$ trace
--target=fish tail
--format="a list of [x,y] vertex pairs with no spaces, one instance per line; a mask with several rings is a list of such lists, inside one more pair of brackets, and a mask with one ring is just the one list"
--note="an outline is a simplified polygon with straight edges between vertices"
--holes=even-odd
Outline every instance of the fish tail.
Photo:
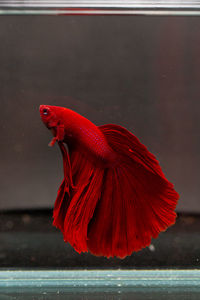
[[161,231],[165,231],[168,227],[175,223],[176,215],[175,210],[179,196],[177,192],[173,189],[173,184],[166,179],[156,159],[138,139],[126,129],[116,125],[105,125],[99,127],[104,134],[108,143],[118,156],[118,164],[113,167],[106,170],[104,174],[100,201],[98,201],[94,214],[88,227],[88,238],[87,245],[91,253],[108,257],[116,256],[122,258],[151,244],[151,238],[156,238]]

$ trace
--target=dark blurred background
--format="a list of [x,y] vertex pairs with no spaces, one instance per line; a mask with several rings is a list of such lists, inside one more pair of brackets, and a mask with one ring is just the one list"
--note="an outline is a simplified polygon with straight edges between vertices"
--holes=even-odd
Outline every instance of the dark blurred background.
[[200,189],[199,181],[200,173],[200,103],[199,99],[200,91],[200,18],[193,17],[83,16],[42,17],[38,16],[0,16],[0,133],[0,210],[13,209],[46,208],[52,207],[55,200],[58,187],[62,178],[62,160],[57,146],[50,149],[47,145],[52,137],[40,120],[38,106],[44,104],[66,106],[82,114],[97,124],[116,123],[126,127],[139,137],[142,142],[157,156],[168,179],[173,182],[181,197],[177,209],[180,212],[200,213],[199,195]]

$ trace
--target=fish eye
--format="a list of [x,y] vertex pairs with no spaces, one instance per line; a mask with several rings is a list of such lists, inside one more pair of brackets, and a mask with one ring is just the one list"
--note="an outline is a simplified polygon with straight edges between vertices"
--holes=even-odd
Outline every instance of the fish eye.
[[48,115],[49,112],[48,109],[44,108],[43,111],[43,115]]

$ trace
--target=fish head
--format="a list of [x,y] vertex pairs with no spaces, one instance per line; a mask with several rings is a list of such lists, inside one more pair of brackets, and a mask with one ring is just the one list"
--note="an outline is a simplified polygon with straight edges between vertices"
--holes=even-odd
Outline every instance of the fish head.
[[59,120],[59,116],[58,112],[55,108],[54,106],[48,105],[40,105],[39,110],[40,112],[40,116],[43,122],[47,127],[49,129],[50,129],[57,126]]

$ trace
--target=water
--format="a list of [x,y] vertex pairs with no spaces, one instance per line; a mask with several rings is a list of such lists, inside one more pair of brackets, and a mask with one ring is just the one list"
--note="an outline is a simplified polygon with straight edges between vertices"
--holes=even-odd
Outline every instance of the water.
[[[0,299],[120,299],[177,299],[199,299],[200,285],[199,265],[200,261],[199,218],[200,211],[199,198],[200,156],[199,129],[199,89],[200,67],[199,51],[200,39],[200,1],[88,1],[4,1],[0,0],[0,102],[1,106],[0,179]],[[70,245],[64,243],[61,233],[52,227],[52,207],[63,175],[61,158],[57,148],[49,149],[47,145],[51,137],[41,123],[37,109],[40,104],[60,105],[68,107],[82,114],[98,125],[109,123],[119,124],[126,127],[140,138],[143,143],[157,156],[166,175],[174,184],[181,196],[177,208],[179,218],[176,224],[165,233],[161,234],[149,247],[123,260],[100,258],[87,254],[77,254]]]

